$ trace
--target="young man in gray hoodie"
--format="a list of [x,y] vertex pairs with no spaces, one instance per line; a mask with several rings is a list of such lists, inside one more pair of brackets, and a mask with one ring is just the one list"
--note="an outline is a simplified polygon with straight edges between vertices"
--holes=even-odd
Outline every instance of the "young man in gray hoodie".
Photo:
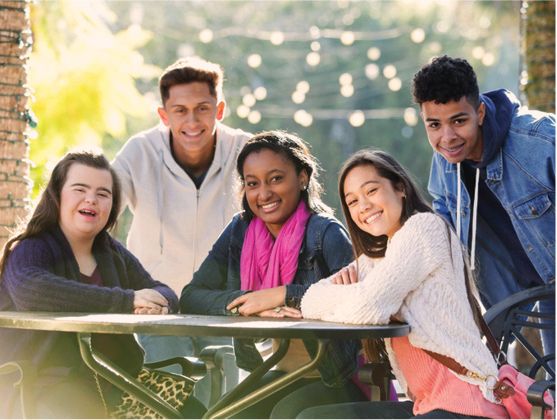
[[[128,206],[134,216],[127,238],[128,249],[137,256],[152,277],[168,285],[179,295],[205,258],[217,237],[240,207],[236,186],[235,168],[237,155],[251,135],[238,129],[233,129],[221,123],[224,115],[225,103],[222,89],[223,71],[219,65],[194,57],[179,60],[164,70],[159,80],[159,86],[162,104],[158,109],[161,124],[131,137],[116,156],[113,166],[121,180],[124,206]],[[196,355],[205,345],[220,342],[209,339],[146,337],[140,338],[146,350],[146,361],[159,360],[178,355]]]
[[[501,89],[480,94],[474,70],[466,60],[442,55],[426,65],[413,77],[413,100],[419,105],[429,141],[434,151],[428,189],[433,198],[433,208],[454,226],[462,242],[470,251],[472,267],[477,266],[476,275],[478,287],[483,304],[487,309],[510,295],[525,289],[555,281],[555,115],[524,108],[512,92]],[[555,347],[554,330],[542,337],[546,353],[552,353]],[[542,308],[543,312],[555,312],[555,300]]]

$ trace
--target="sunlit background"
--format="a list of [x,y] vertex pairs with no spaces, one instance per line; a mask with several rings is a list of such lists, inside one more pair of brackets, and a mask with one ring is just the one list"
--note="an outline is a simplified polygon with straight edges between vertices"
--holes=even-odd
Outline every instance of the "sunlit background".
[[198,55],[221,64],[225,70],[226,124],[252,132],[268,129],[284,129],[296,132],[310,143],[323,168],[322,180],[327,192],[325,202],[339,209],[335,183],[338,169],[348,154],[365,147],[376,147],[390,151],[413,172],[425,189],[432,154],[417,109],[411,98],[411,80],[415,72],[434,56],[445,54],[467,58],[477,71],[481,91],[505,87],[519,94],[522,65],[520,49],[521,33],[521,1],[437,1],[433,0],[341,1],[161,1],[83,2],[71,1],[39,2],[32,7],[32,28],[35,41],[29,68],[29,84],[33,87],[35,100],[31,105],[39,123],[30,149],[36,193],[51,165],[69,148],[81,145],[99,145],[111,159],[129,136],[157,123],[155,108],[160,104],[156,81],[162,69],[180,57]]

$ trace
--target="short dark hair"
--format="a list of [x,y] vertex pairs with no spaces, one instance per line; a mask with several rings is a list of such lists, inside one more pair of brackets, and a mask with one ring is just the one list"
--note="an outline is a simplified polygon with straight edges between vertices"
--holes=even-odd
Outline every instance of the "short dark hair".
[[433,101],[437,103],[445,104],[452,101],[459,101],[462,97],[466,97],[467,101],[476,108],[480,105],[479,90],[476,75],[472,67],[465,59],[459,58],[452,58],[446,55],[440,57],[436,57],[428,64],[422,67],[413,77],[413,99],[420,106],[425,102]]
[[[270,150],[276,153],[281,154],[294,164],[297,174],[304,170],[308,177],[308,187],[301,192],[301,197],[306,203],[311,211],[316,213],[323,212],[332,214],[332,210],[321,201],[321,194],[323,189],[318,180],[319,165],[316,159],[311,153],[309,148],[303,140],[294,134],[279,130],[273,130],[256,134],[246,143],[238,155],[236,168],[241,181],[244,185],[244,163],[247,157],[251,154],[266,149]],[[248,204],[244,188],[242,188],[242,206],[246,220],[251,220],[254,215]]]
[[165,69],[159,80],[159,87],[162,103],[165,104],[169,97],[169,92],[171,87],[177,85],[198,82],[207,83],[210,93],[219,100],[223,98],[222,87],[224,75],[223,71],[220,65],[205,60],[198,57],[189,57],[180,59]]

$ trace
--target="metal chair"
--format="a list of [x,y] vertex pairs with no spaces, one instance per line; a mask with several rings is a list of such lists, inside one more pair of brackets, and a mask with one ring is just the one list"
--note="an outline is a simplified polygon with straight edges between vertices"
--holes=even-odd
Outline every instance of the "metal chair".
[[541,333],[541,331],[552,331],[555,335],[555,313],[541,312],[536,309],[536,303],[555,298],[555,284],[554,283],[525,290],[512,295],[490,308],[483,316],[500,345],[501,350],[506,356],[510,344],[515,342],[517,346],[522,346],[534,359],[533,363],[525,373],[532,378],[539,379],[528,389],[528,400],[533,404],[532,418],[543,418],[546,410],[552,408],[544,402],[543,396],[548,389],[553,395],[555,390],[555,353],[543,354],[526,336],[524,332],[528,329]]

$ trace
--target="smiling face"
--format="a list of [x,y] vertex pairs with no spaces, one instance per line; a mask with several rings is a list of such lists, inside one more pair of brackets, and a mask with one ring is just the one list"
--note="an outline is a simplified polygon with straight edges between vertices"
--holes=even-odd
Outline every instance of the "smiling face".
[[246,198],[250,209],[254,215],[262,220],[275,238],[278,234],[282,226],[295,210],[298,205],[302,191],[308,184],[308,177],[304,169],[298,174],[294,165],[286,156],[268,149],[262,149],[248,155],[244,161],[243,170],[244,185]]
[[113,181],[110,172],[104,169],[98,169],[78,163],[73,163],[69,169],[60,194],[60,205],[59,224],[64,234],[69,241],[92,241],[99,232],[106,226],[112,207],[112,193]]
[[194,155],[212,155],[215,140],[216,122],[222,119],[225,106],[223,101],[218,102],[216,97],[211,94],[208,84],[203,82],[194,82],[190,83],[174,85],[169,90],[169,96],[163,107],[157,110],[162,121],[171,131],[173,138],[173,150],[179,161],[187,161],[187,157]]
[[422,103],[421,112],[429,141],[433,149],[440,154],[450,163],[457,163],[467,160],[480,161],[483,150],[482,134],[481,127],[485,114],[485,106],[482,102],[476,110],[467,100],[465,96],[458,101],[451,101],[445,104],[432,101]]
[[380,176],[375,167],[367,164],[356,166],[348,172],[344,181],[344,199],[352,220],[361,230],[374,236],[387,235],[390,239],[401,226],[401,217],[403,209],[403,202],[404,192],[396,189],[390,180]]

